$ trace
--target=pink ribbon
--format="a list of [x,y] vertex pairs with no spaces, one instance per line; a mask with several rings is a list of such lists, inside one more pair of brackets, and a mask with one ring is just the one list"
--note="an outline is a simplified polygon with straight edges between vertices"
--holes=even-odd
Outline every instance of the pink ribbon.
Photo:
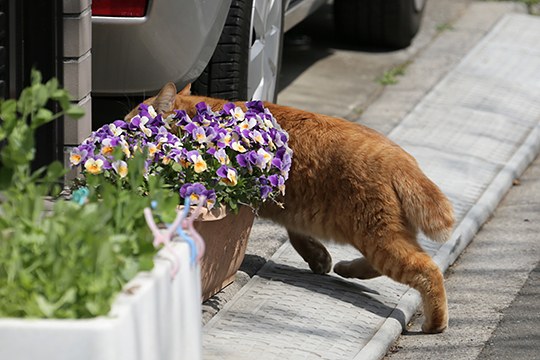
[[[196,248],[196,262],[198,263],[204,254],[205,248],[205,244],[203,239],[194,227],[194,222],[201,212],[202,205],[205,201],[205,197],[201,197],[198,205],[189,217],[185,218],[189,207],[189,202],[186,202],[186,211],[177,211],[177,215],[173,223],[164,230],[159,229],[155,222],[150,208],[145,208],[144,213],[145,219],[154,236],[153,245],[156,249],[161,244],[167,251],[173,255],[173,263],[171,271],[171,277],[174,278],[178,272],[180,259],[179,255],[174,249],[171,243],[174,235],[176,233],[189,244],[194,244]],[[185,229],[187,233],[183,231]]]

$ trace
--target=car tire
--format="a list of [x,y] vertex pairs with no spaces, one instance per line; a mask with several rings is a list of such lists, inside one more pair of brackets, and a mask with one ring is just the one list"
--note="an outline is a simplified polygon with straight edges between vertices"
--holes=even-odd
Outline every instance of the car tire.
[[234,101],[255,99],[275,102],[277,91],[277,83],[281,58],[283,35],[283,0],[270,1],[266,0],[233,0],[230,8],[228,17],[218,44],[210,61],[201,75],[192,85],[192,92],[199,95],[222,98]]
[[364,45],[386,47],[400,49],[409,46],[419,29],[425,6],[426,0],[334,0],[334,18],[336,31],[341,38],[356,45]]

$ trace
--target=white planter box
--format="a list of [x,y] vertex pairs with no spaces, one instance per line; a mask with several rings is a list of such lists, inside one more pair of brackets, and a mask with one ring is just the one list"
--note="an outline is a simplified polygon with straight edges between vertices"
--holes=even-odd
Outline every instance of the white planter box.
[[131,290],[119,295],[114,303],[109,316],[82,320],[0,319],[0,359],[33,360],[116,360],[120,359],[169,360],[178,360],[182,359],[197,360],[201,358],[201,306],[200,273],[199,266],[190,266],[190,249],[186,243],[175,243],[174,246],[180,256],[180,266],[176,277],[172,281],[170,273],[172,263],[168,252],[161,250],[156,257],[154,270],[139,274],[124,287]]

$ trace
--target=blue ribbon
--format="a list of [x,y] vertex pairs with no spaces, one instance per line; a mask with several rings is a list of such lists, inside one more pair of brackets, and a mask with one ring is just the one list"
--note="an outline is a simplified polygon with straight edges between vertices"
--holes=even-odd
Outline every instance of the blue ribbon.
[[[196,263],[197,255],[197,247],[195,241],[189,235],[189,234],[184,231],[183,232],[182,226],[178,226],[177,231],[178,235],[190,246],[191,253],[190,260],[192,266]],[[190,207],[190,198],[186,197],[184,204],[183,214],[182,219],[186,219],[188,215]]]

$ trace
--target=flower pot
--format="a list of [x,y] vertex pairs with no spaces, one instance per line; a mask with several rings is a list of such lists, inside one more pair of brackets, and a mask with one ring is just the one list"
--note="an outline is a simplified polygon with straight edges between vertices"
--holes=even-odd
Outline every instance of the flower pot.
[[0,359],[34,360],[66,360],[70,359],[91,360],[143,359],[148,360],[201,359],[201,316],[199,267],[190,265],[190,249],[186,243],[174,243],[174,249],[179,253],[179,271],[172,280],[171,275],[172,262],[170,253],[162,249],[156,256],[154,269],[149,272],[141,272],[124,287],[124,291],[118,295],[108,316],[77,320],[51,319],[20,319],[6,318],[0,319]]
[[201,262],[201,275],[202,297],[203,301],[209,298],[234,281],[235,275],[243,260],[245,253],[249,236],[254,220],[255,215],[251,208],[245,206],[241,206],[237,214],[226,212],[223,210],[206,214],[199,220],[195,221],[195,227],[205,241],[206,247],[205,253]]

